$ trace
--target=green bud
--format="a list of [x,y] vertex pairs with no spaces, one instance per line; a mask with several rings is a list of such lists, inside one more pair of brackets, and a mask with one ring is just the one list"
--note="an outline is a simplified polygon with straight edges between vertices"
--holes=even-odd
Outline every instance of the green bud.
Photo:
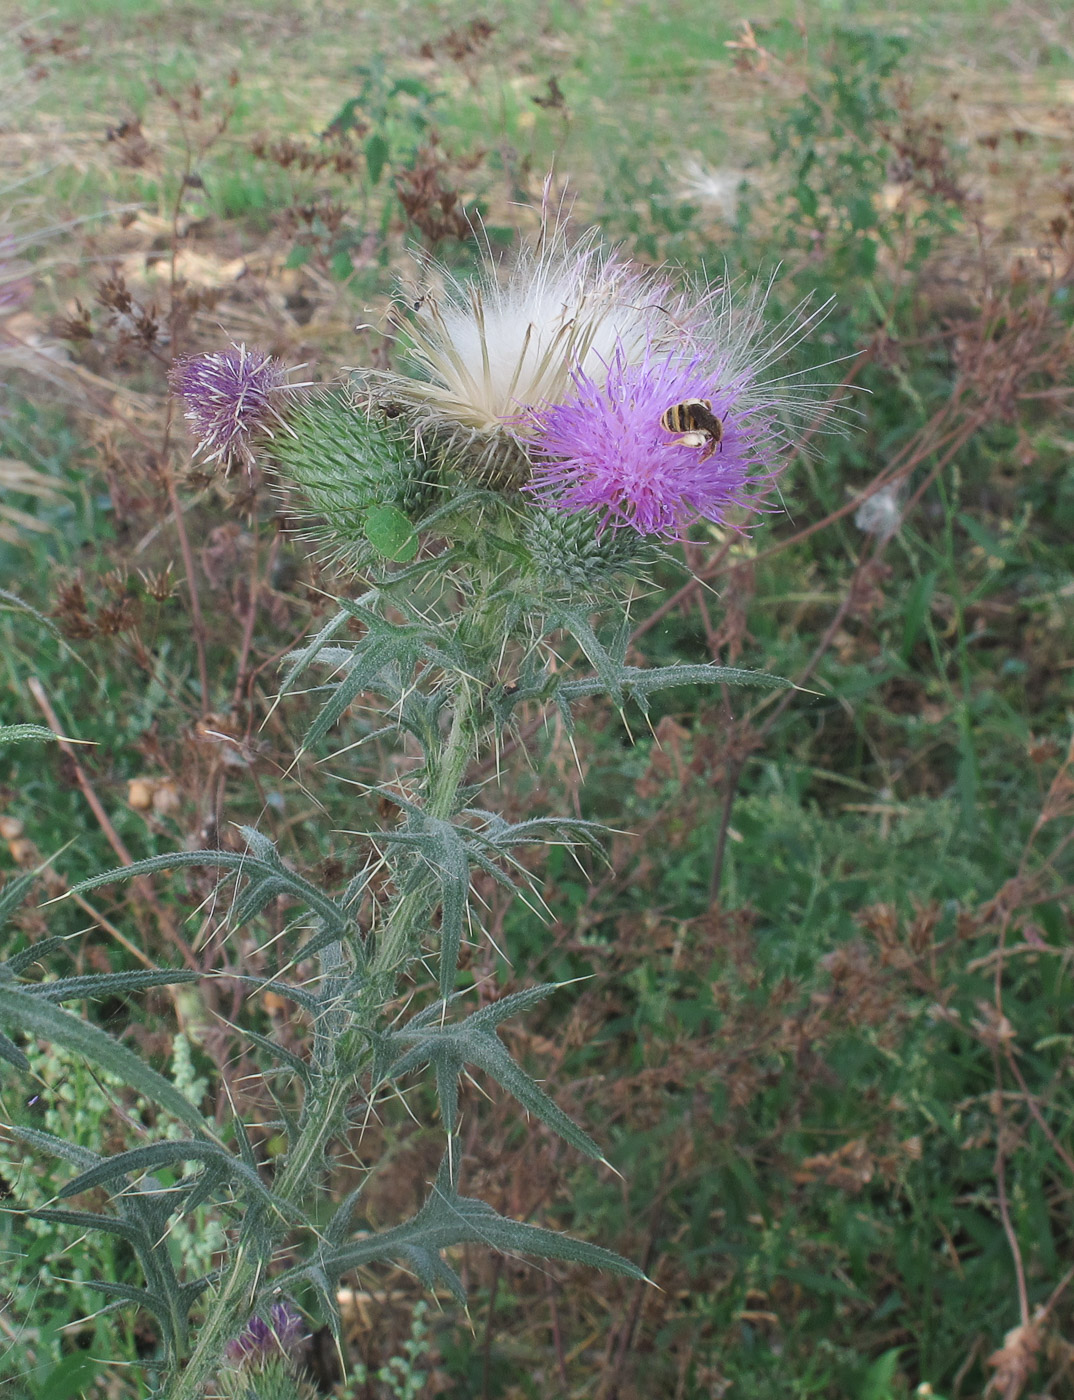
[[416,455],[414,436],[402,424],[361,406],[348,388],[334,387],[316,390],[292,403],[283,427],[276,432],[266,451],[281,478],[300,487],[312,522],[310,535],[323,541],[330,556],[353,563],[364,562],[371,553],[367,528],[369,512],[377,508],[393,508],[411,520],[419,518],[435,497],[435,469]]
[[646,540],[628,527],[600,529],[600,518],[596,513],[534,508],[528,515],[524,537],[537,572],[547,584],[568,589],[583,589],[605,581],[614,574],[645,562],[648,557]]
[[314,1390],[298,1377],[283,1358],[274,1358],[256,1367],[236,1366],[221,1372],[218,1378],[219,1388],[227,1400],[314,1400]]

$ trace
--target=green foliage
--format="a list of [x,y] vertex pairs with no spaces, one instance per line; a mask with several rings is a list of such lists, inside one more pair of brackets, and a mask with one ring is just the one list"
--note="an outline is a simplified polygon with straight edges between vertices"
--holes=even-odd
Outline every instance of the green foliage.
[[[430,1347],[429,1330],[426,1320],[428,1305],[422,1301],[415,1305],[411,1320],[409,1336],[403,1345],[401,1354],[393,1356],[377,1370],[374,1377],[384,1388],[391,1400],[418,1400],[428,1378],[428,1371],[423,1368],[428,1365]],[[358,1388],[367,1385],[371,1378],[369,1368],[362,1362],[354,1370],[353,1378],[344,1393],[344,1400],[358,1400],[359,1392]]]

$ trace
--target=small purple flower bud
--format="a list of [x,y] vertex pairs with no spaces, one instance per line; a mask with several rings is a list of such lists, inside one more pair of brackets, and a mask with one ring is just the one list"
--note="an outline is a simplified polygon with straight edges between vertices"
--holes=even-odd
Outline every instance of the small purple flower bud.
[[173,391],[183,400],[186,418],[202,452],[210,459],[252,461],[251,445],[258,436],[271,434],[271,424],[277,415],[274,401],[285,385],[286,372],[281,362],[266,353],[241,345],[232,345],[230,350],[185,358],[176,362],[169,376]]
[[[769,484],[776,472],[782,439],[770,400],[752,384],[750,372],[722,373],[705,360],[650,350],[638,363],[616,353],[601,384],[579,370],[573,371],[574,395],[532,412],[534,473],[526,488],[545,507],[570,511],[596,511],[607,528],[629,527],[643,535],[676,539],[699,518],[722,524],[730,506],[757,508],[750,489]],[[690,419],[699,412],[708,429],[690,432]]]
[[241,1334],[226,1344],[225,1353],[227,1360],[237,1366],[255,1367],[276,1357],[290,1355],[305,1334],[302,1316],[286,1302],[273,1303],[269,1309],[267,1319],[258,1315],[252,1316]]

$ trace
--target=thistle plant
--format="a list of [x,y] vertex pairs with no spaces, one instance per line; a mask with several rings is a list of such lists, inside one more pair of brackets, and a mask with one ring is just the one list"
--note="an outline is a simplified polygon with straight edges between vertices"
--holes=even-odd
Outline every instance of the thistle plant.
[[[294,913],[284,937],[288,966],[317,964],[315,979],[246,979],[303,1009],[311,1026],[307,1054],[245,1031],[267,1061],[288,1148],[269,1171],[237,1115],[221,1130],[127,1047],[62,1007],[63,1002],[192,977],[166,969],[32,982],[25,975],[42,944],[0,968],[0,1021],[28,1035],[52,1039],[116,1074],[186,1130],[108,1158],[31,1129],[21,1136],[74,1167],[64,1198],[107,1187],[111,1211],[49,1207],[33,1214],[75,1228],[108,1230],[131,1243],[146,1275],[144,1287],[97,1285],[115,1304],[142,1307],[155,1318],[161,1341],[152,1381],[160,1400],[199,1400],[204,1394],[299,1396],[302,1387],[288,1360],[303,1315],[339,1328],[337,1293],[345,1275],[387,1260],[406,1266],[430,1289],[464,1298],[447,1252],[461,1243],[585,1264],[642,1279],[639,1268],[600,1245],[506,1218],[467,1193],[460,1143],[459,1076],[476,1067],[578,1152],[602,1162],[602,1149],[512,1058],[497,1029],[551,995],[554,985],[534,986],[473,1010],[456,987],[461,945],[481,923],[471,881],[480,874],[532,903],[534,878],[520,852],[538,843],[600,848],[601,829],[571,816],[506,820],[474,781],[477,761],[497,748],[525,712],[546,706],[570,729],[576,704],[599,694],[644,710],[655,691],[684,684],[784,684],[768,675],[702,663],[643,668],[627,663],[627,604],[650,559],[700,519],[740,527],[733,510],[761,506],[808,398],[797,379],[769,379],[760,299],[735,304],[724,289],[682,295],[605,249],[594,234],[574,246],[554,220],[500,280],[491,268],[470,284],[444,276],[445,292],[424,297],[408,322],[409,370],[359,376],[329,388],[290,387],[278,362],[241,346],[182,363],[172,379],[205,454],[265,466],[347,582],[330,618],[286,663],[281,697],[314,679],[323,698],[303,750],[321,744],[358,699],[381,712],[373,737],[405,739],[421,753],[420,766],[368,795],[396,819],[371,831],[372,799],[355,816],[369,855],[344,889],[322,888],[294,871],[262,831],[241,827],[246,851],[180,851],[93,876],[77,891],[186,866],[212,867],[234,882],[230,927],[252,924],[273,900],[286,899]],[[444,1138],[442,1162],[423,1205],[409,1220],[378,1231],[358,1228],[367,1178],[334,1205],[324,1189],[332,1153],[383,1095],[416,1072],[431,1077]],[[215,1204],[230,1241],[218,1268],[198,1278],[179,1277],[165,1247],[170,1222]],[[697,443],[662,426],[664,411],[692,398],[709,402],[723,425],[719,443]],[[436,967],[436,995],[398,1010],[419,965]],[[0,1056],[24,1069],[24,1052],[4,1036]],[[568,637],[581,658],[572,670],[557,660]],[[809,324],[807,317],[778,333],[779,349]]]

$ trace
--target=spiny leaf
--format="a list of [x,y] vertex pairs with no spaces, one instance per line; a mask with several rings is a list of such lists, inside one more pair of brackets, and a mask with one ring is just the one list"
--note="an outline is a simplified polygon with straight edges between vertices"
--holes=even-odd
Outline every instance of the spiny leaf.
[[58,1194],[64,1199],[121,1176],[179,1161],[197,1160],[222,1166],[231,1179],[246,1187],[264,1204],[269,1206],[288,1219],[306,1223],[304,1215],[297,1207],[278,1198],[265,1186],[256,1170],[214,1143],[195,1140],[169,1140],[119,1153],[100,1162],[66,1184]]
[[91,1212],[68,1210],[53,1208],[40,1208],[25,1212],[29,1217],[72,1226],[82,1229],[97,1229],[115,1234],[142,1248],[151,1249],[153,1242],[142,1228],[131,1221],[114,1216],[101,1215]]
[[380,635],[366,640],[360,648],[354,650],[344,676],[333,683],[333,693],[308,730],[304,740],[304,748],[310,747],[326,734],[362,692],[371,688],[372,682],[390,664],[407,662],[411,667],[420,655],[420,640],[407,629],[398,629],[395,635]]
[[307,1086],[312,1084],[313,1078],[309,1065],[297,1055],[277,1042],[248,1028],[235,1026],[229,1021],[224,1022],[276,1059],[296,1072]]
[[290,653],[290,664],[285,671],[281,680],[281,692],[287,692],[296,678],[316,660],[324,657],[328,642],[349,621],[350,613],[346,610],[342,609],[328,620],[309,644]]
[[351,1229],[354,1216],[365,1185],[364,1181],[348,1194],[336,1209],[323,1235],[329,1244],[338,1245],[344,1242]]
[[461,1305],[465,1305],[466,1295],[459,1275],[437,1253],[419,1246],[403,1246],[401,1254],[412,1266],[421,1281],[431,1293],[438,1283],[443,1283]]
[[192,970],[150,970],[105,974],[93,974],[21,986],[22,990],[51,1002],[58,1002],[139,990],[153,986],[187,983],[199,980],[202,974]]
[[342,1320],[336,1287],[325,1269],[316,1264],[312,1264],[302,1271],[304,1275],[313,1285],[321,1302],[327,1323],[334,1337],[338,1339],[341,1333]]
[[504,996],[472,1013],[462,1024],[478,1029],[493,1029],[509,1017],[524,1012],[546,999],[565,984],[555,983],[545,983]]
[[[682,664],[663,667],[639,668],[625,665],[618,668],[617,687],[643,705],[648,696],[663,689],[686,684],[717,684],[750,685],[771,689],[780,688],[793,688],[793,681],[768,673],[723,666]],[[607,692],[608,688],[603,676],[562,681],[559,687],[558,698],[569,703]]]
[[181,1285],[178,1292],[178,1301],[181,1311],[185,1315],[196,1300],[211,1286],[218,1281],[219,1271],[215,1270],[209,1274]]
[[5,1124],[5,1130],[28,1145],[69,1162],[76,1166],[84,1168],[102,1160],[99,1154],[41,1130],[14,1124]]
[[12,743],[26,741],[54,741],[57,736],[46,727],[28,723],[13,725],[0,725],[0,743]]
[[549,619],[553,626],[561,627],[572,635],[596,670],[602,688],[620,708],[623,702],[622,685],[622,673],[625,668],[609,652],[599,640],[585,611],[580,608],[561,606],[550,612]]
[[380,833],[382,843],[406,846],[424,862],[437,886],[442,910],[440,934],[440,990],[443,997],[448,997],[453,987],[463,935],[470,885],[470,864],[466,833],[450,821],[429,816],[396,795],[393,800],[410,814],[408,825],[401,831]]
[[460,1196],[447,1185],[448,1173],[442,1168],[430,1197],[416,1216],[401,1225],[335,1249],[322,1250],[316,1266],[302,1265],[286,1272],[274,1281],[277,1287],[285,1287],[304,1277],[312,1280],[312,1268],[327,1282],[337,1281],[344,1273],[379,1259],[409,1257],[414,1248],[437,1254],[455,1244],[480,1243],[509,1252],[583,1263],[641,1280],[646,1276],[636,1266],[611,1251],[559,1233],[504,1218],[485,1202]]
[[[494,1029],[508,1016],[543,999],[555,989],[552,983],[504,998],[492,1006],[480,1009],[456,1025],[408,1027],[381,1038],[376,1050],[374,1078],[399,1077],[426,1063],[434,1066],[444,1128],[450,1137],[455,1131],[457,1115],[457,1078],[463,1064],[470,1064],[485,1071],[522,1105],[568,1142],[596,1160],[605,1160],[599,1146],[562,1110],[512,1058]],[[400,1055],[393,1053],[393,1045],[411,1043]]]
[[[4,974],[6,979],[21,974],[25,968],[43,960],[44,958],[61,949],[67,952],[67,941],[60,937],[52,937],[39,940],[11,957],[0,965],[0,974]],[[5,903],[14,886],[26,887],[36,878],[32,874],[10,882],[0,893],[0,923],[2,923],[9,906]],[[16,899],[14,903],[21,903],[21,899]]]
[[191,1215],[211,1198],[214,1192],[226,1181],[228,1173],[224,1167],[211,1163],[206,1166],[190,1189],[186,1193],[182,1203],[182,1213],[187,1216]]
[[199,1110],[167,1079],[147,1065],[127,1047],[93,1025],[20,988],[0,985],[0,1021],[9,1026],[15,1026],[28,1034],[52,1041],[95,1063],[199,1132],[209,1130]]
[[[0,892],[0,927],[4,924],[12,913],[22,904],[29,894],[37,877],[35,872],[29,872],[8,881]],[[14,956],[6,965],[13,972],[19,972],[26,962],[21,962],[16,965],[16,959],[27,959],[32,962],[45,946],[53,946],[63,941],[58,939],[46,939]]]
[[0,1032],[0,1058],[22,1071],[29,1071],[31,1067],[28,1059],[6,1035]]
[[315,1016],[323,1014],[322,998],[302,987],[296,987],[270,978],[256,977],[231,972],[229,979],[251,985],[257,991],[271,991],[284,998],[294,1002]]
[[132,1303],[152,1313],[165,1329],[170,1337],[174,1337],[173,1318],[167,1299],[158,1294],[138,1287],[117,1283],[89,1280],[83,1285],[106,1295]]
[[464,1062],[464,1056],[449,1045],[440,1045],[436,1055],[430,1059],[434,1065],[437,1095],[444,1129],[449,1138],[454,1136],[458,1119],[458,1102],[459,1096],[458,1081]]
[[153,857],[90,877],[71,888],[73,893],[81,893],[106,884],[185,866],[217,867],[227,869],[245,877],[250,883],[236,910],[236,923],[246,922],[280,894],[287,894],[303,904],[329,927],[337,929],[341,938],[347,935],[354,926],[345,911],[318,887],[286,867],[271,841],[253,828],[241,826],[240,830],[250,847],[247,854],[212,850],[193,852],[173,852]]

